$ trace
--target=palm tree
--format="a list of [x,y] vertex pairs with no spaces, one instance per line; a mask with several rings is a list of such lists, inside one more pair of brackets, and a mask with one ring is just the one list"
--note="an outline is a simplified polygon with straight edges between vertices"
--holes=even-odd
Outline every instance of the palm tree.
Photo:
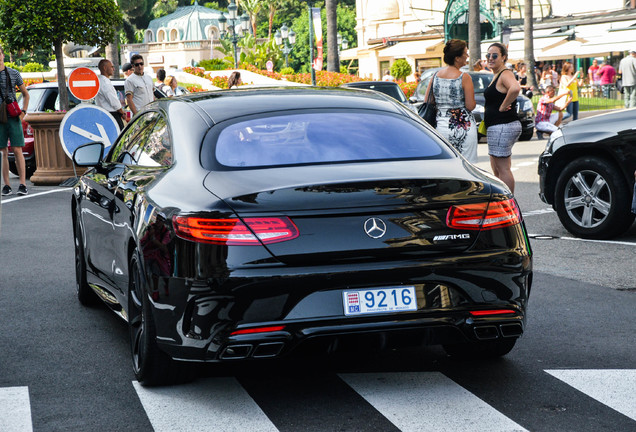
[[250,20],[251,26],[252,24],[253,35],[256,36],[256,29],[257,31],[256,22],[257,15],[261,8],[262,4],[261,0],[241,0],[240,5],[244,11],[248,14]]
[[525,41],[524,48],[524,55],[528,80],[528,85],[536,89],[538,89],[535,72],[534,71],[535,67],[533,33],[533,0],[525,0],[524,9],[524,37]]
[[276,12],[281,5],[281,0],[262,0],[265,6],[268,10],[268,20],[269,18],[268,27],[268,37],[270,40],[272,36],[273,22]]
[[327,71],[339,72],[339,59],[337,37],[338,30],[337,29],[337,0],[326,0],[325,6],[326,10],[327,28],[328,54]]
[[481,40],[480,17],[480,0],[469,0],[469,42],[470,65],[469,66],[470,70],[474,70],[474,63],[481,58]]

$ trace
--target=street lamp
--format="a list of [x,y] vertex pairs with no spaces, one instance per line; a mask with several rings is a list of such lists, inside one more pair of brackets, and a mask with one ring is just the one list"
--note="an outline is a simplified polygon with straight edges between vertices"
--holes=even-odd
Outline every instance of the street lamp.
[[223,15],[218,19],[220,28],[221,38],[230,40],[233,45],[234,51],[234,58],[235,68],[238,68],[238,54],[237,45],[239,41],[249,29],[249,18],[246,13],[239,17],[238,16],[238,7],[235,2],[235,0],[231,0],[228,9],[229,18],[227,18]]
[[282,46],[282,51],[285,55],[285,63],[286,67],[289,67],[288,57],[296,41],[296,33],[288,28],[284,23],[283,26],[275,33],[274,38],[277,45]]
[[348,40],[346,39],[347,38],[343,39],[341,34],[339,33],[337,33],[337,40],[338,50],[338,54],[340,54],[341,49],[343,50],[347,50],[348,48]]

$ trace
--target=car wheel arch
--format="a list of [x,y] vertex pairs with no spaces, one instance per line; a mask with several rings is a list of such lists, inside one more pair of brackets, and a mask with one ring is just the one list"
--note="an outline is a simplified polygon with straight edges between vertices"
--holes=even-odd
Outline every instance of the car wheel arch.
[[546,197],[549,203],[555,206],[555,193],[558,180],[565,167],[575,160],[587,157],[598,159],[613,165],[614,169],[622,173],[619,162],[613,157],[612,153],[604,149],[587,147],[583,143],[583,149],[578,143],[576,147],[571,145],[565,146],[559,149],[550,157],[549,168],[546,178]]
[[[631,203],[631,183],[611,158],[597,157],[585,154],[568,161],[556,177],[554,191],[554,201],[553,205],[561,222],[566,229],[578,237],[597,239],[611,238],[621,234],[631,226],[634,218],[628,210]],[[603,181],[597,190],[593,191],[589,183],[591,175],[599,176]],[[579,182],[587,183],[589,188],[586,193],[578,186],[574,187],[572,182],[575,175]],[[570,208],[564,203],[568,200],[575,199],[578,204]],[[629,204],[626,199],[622,199],[623,195],[629,197]],[[583,198],[587,204],[580,204],[579,199],[583,202]],[[578,209],[585,207],[583,214]],[[575,195],[568,195],[573,191]]]

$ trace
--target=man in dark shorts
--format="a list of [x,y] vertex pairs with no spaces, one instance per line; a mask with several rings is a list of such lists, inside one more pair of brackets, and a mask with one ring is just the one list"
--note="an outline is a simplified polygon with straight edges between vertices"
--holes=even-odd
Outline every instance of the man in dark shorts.
[[[2,173],[5,185],[2,189],[2,196],[9,195],[13,192],[10,186],[8,156],[8,141],[10,141],[15,158],[16,165],[19,177],[19,186],[17,192],[18,195],[25,195],[29,192],[26,186],[26,178],[25,161],[22,150],[25,144],[22,126],[22,122],[29,104],[29,94],[19,72],[11,68],[6,67],[4,61],[4,51],[0,46],[0,93],[3,99],[8,98],[16,99],[15,88],[18,87],[22,94],[22,111],[18,117],[7,117],[7,123],[0,123],[0,149],[3,158]],[[8,77],[10,81],[9,89],[7,91]]]

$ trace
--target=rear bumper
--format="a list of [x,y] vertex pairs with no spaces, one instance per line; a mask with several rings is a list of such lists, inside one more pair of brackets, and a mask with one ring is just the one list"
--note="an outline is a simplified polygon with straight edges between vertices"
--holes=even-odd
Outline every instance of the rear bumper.
[[[241,359],[283,356],[303,347],[316,345],[329,350],[336,344],[353,346],[365,340],[377,346],[447,344],[521,336],[525,323],[525,312],[532,281],[531,257],[518,251],[507,250],[459,260],[438,259],[401,267],[375,264],[376,271],[365,270],[342,272],[311,273],[298,270],[294,275],[274,270],[268,274],[246,272],[227,279],[220,285],[212,281],[193,282],[171,277],[167,282],[168,290],[160,284],[153,302],[159,346],[173,358],[182,360],[215,362]],[[343,290],[384,287],[397,285],[415,285],[418,311],[345,317],[342,296]],[[470,310],[509,309],[514,313],[474,318]],[[280,330],[249,334],[231,334],[239,329],[284,326]]]

